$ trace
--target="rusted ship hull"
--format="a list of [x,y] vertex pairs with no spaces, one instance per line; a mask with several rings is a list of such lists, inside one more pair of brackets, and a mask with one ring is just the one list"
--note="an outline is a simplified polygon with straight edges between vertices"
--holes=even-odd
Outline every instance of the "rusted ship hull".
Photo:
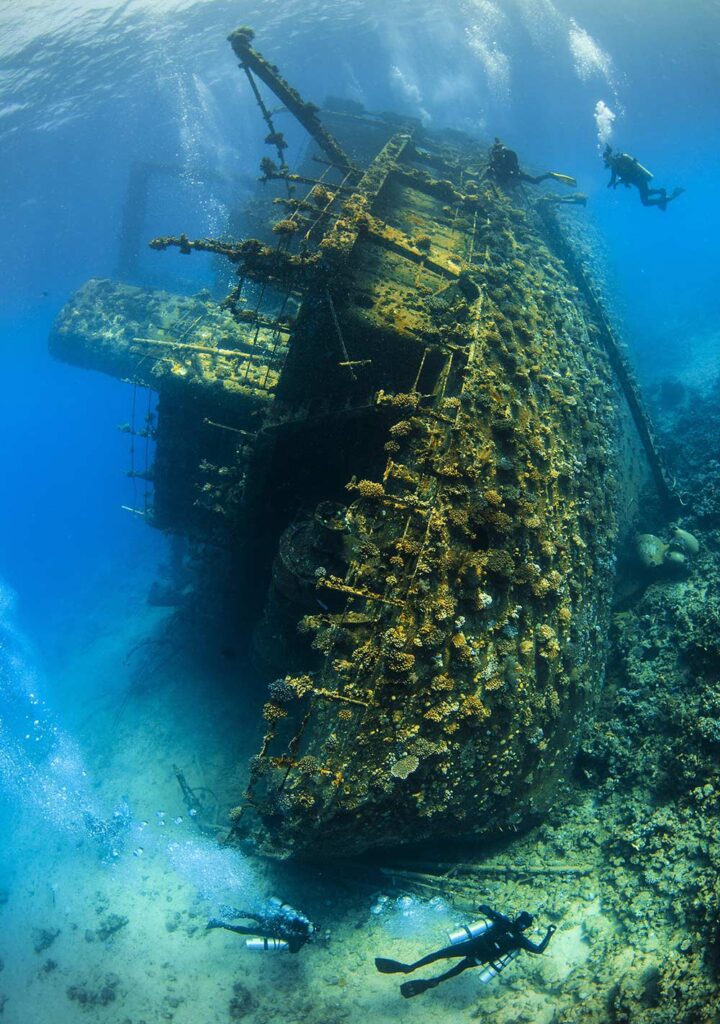
[[[255,645],[270,682],[265,739],[251,766],[251,785],[233,814],[233,836],[253,835],[265,850],[279,855],[338,856],[435,837],[498,833],[514,829],[557,799],[580,727],[602,684],[619,519],[629,520],[653,447],[609,329],[582,273],[567,264],[562,234],[542,198],[502,190],[485,177],[486,151],[470,139],[355,115],[348,120],[356,148],[351,159],[317,139],[334,168],[318,183],[266,164],[266,177],[276,181],[287,213],[266,239],[233,243],[159,238],[154,246],[218,252],[235,264],[239,282],[223,310],[206,298],[180,300],[91,282],[59,317],[51,347],[62,358],[136,380],[160,393],[155,482],[157,525],[239,549],[256,530],[270,585],[264,609],[255,608]],[[116,315],[100,343],[93,315],[101,288],[105,308],[141,304],[136,324]],[[246,38],[233,43],[246,71],[258,57]],[[361,136],[376,153],[363,163]]]

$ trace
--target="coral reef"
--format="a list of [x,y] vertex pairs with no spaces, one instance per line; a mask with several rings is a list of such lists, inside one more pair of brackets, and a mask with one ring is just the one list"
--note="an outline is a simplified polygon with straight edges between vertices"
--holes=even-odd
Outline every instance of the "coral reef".
[[720,575],[720,535],[708,514],[706,482],[714,467],[707,457],[709,420],[687,418],[673,425],[674,442],[682,448],[684,464],[697,470],[696,480],[685,468],[683,480],[687,504],[683,525],[669,532],[694,557],[684,578],[665,578],[651,583],[630,607],[614,614],[614,650],[602,706],[582,745],[577,767],[592,791],[588,802],[602,810],[591,840],[598,848],[603,909],[613,917],[618,933],[613,942],[618,959],[623,945],[632,952],[612,989],[583,1004],[583,1011],[569,1009],[557,1019],[565,1021],[621,1021],[633,1024],[714,1022],[720,997],[717,972],[720,953],[720,849],[717,820],[720,805],[720,604],[716,598]]

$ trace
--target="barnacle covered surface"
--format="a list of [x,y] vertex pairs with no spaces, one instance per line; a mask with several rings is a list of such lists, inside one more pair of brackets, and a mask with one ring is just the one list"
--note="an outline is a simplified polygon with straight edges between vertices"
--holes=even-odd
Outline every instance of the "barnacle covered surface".
[[[378,403],[395,413],[375,479],[349,480],[345,528],[347,568],[342,578],[323,575],[318,588],[347,597],[338,612],[312,615],[304,623],[322,657],[309,689],[288,677],[298,696],[292,727],[304,725],[298,749],[312,752],[322,770],[310,775],[296,771],[292,758],[278,757],[275,776],[264,774],[258,806],[279,848],[344,853],[436,835],[511,829],[548,802],[573,746],[578,717],[601,683],[616,526],[613,440],[618,430],[612,379],[572,282],[560,261],[548,251],[533,213],[490,186],[446,213],[446,201],[402,179],[383,196],[377,213],[400,232],[422,231],[441,263],[455,258],[471,287],[434,278],[434,272],[374,243],[359,241],[344,322],[348,348],[356,347],[355,338],[382,334],[386,350],[409,338],[439,367],[426,386],[379,394]],[[418,765],[406,776],[397,767],[410,759]]]
[[[236,266],[239,283],[223,305],[145,293],[148,314],[129,329],[117,312],[143,295],[92,285],[63,313],[54,337],[58,354],[121,375],[139,372],[160,394],[155,487],[158,525],[224,544],[234,580],[245,580],[250,610],[238,631],[254,625],[254,649],[267,681],[278,680],[264,706],[265,736],[232,829],[237,837],[252,832],[264,848],[278,854],[341,855],[438,836],[512,831],[549,805],[576,745],[577,728],[602,683],[619,505],[629,514],[642,471],[596,317],[563,258],[562,232],[539,196],[503,191],[483,176],[487,153],[470,139],[422,131],[416,124],[353,121],[353,158],[361,169],[337,183],[293,175],[292,187],[309,184],[307,198],[279,197],[282,230],[266,229],[270,242],[160,238],[152,246],[216,252]],[[112,324],[86,315],[93,303],[115,303]],[[253,304],[259,282],[266,305]]]

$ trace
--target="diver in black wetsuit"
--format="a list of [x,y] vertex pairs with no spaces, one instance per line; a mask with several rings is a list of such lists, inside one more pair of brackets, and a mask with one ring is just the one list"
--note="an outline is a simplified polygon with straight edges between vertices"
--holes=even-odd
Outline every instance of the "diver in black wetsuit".
[[533,184],[538,184],[548,179],[556,180],[573,187],[577,186],[576,178],[555,172],[546,172],[537,176],[529,175],[520,168],[517,153],[504,145],[499,139],[495,138],[494,143],[489,152],[489,159],[486,174],[502,186],[506,186],[521,181]]
[[614,154],[609,144],[605,146],[603,157],[604,165],[611,170],[611,177],[607,187],[615,189],[619,183],[628,187],[634,186],[638,189],[642,206],[656,206],[665,211],[668,203],[675,199],[684,192],[684,188],[678,187],[668,196],[666,188],[650,188],[649,183],[653,177],[652,173],[646,168],[634,157],[626,153]]
[[522,934],[533,922],[533,916],[523,911],[514,921],[482,904],[478,909],[491,923],[485,921],[466,926],[449,936],[451,944],[425,956],[411,965],[376,957],[375,964],[380,973],[408,973],[439,960],[461,957],[460,962],[444,973],[434,978],[407,982],[400,986],[401,994],[406,998],[413,997],[470,968],[486,964],[487,980],[499,972],[523,950],[537,954],[543,953],[556,929],[551,925],[540,943],[534,944]]
[[311,941],[318,929],[306,916],[289,905],[276,898],[271,898],[264,909],[256,913],[234,910],[231,916],[256,922],[252,925],[238,925],[230,924],[214,918],[208,922],[206,929],[221,928],[244,935],[257,937],[257,946],[252,939],[247,941],[248,949],[285,950],[296,954],[307,942]]

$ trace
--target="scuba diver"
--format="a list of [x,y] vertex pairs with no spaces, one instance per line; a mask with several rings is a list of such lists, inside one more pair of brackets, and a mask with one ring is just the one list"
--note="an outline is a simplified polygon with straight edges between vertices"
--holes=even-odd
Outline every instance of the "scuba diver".
[[254,936],[246,940],[246,948],[253,950],[299,952],[303,945],[312,940],[318,929],[305,915],[273,896],[260,912],[254,913],[237,910],[231,910],[230,917],[252,920],[255,925],[233,925],[214,918],[207,923],[206,930],[221,928],[244,935]]
[[520,169],[517,153],[504,145],[500,139],[496,138],[489,152],[489,159],[486,174],[503,187],[519,181],[523,181],[532,184],[538,184],[548,179],[552,179],[575,188],[578,183],[574,177],[556,172],[546,172],[537,176],[530,175]]
[[641,203],[645,206],[656,206],[665,211],[668,203],[675,199],[685,191],[682,187],[675,188],[671,195],[667,196],[667,190],[663,188],[650,188],[648,183],[653,179],[653,174],[634,157],[626,153],[614,154],[610,145],[606,144],[603,154],[604,165],[611,170],[611,177],[607,187],[615,189],[619,183],[629,188],[634,185],[639,191]]
[[523,911],[514,921],[483,904],[477,908],[487,918],[459,928],[448,936],[450,944],[410,964],[382,958],[375,958],[376,969],[382,973],[408,973],[439,960],[461,957],[460,962],[444,973],[433,978],[407,982],[400,986],[401,994],[406,998],[411,998],[470,968],[487,964],[480,976],[480,982],[487,982],[497,975],[523,950],[537,954],[543,953],[556,929],[550,924],[541,943],[535,944],[522,934],[533,922],[533,916]]

